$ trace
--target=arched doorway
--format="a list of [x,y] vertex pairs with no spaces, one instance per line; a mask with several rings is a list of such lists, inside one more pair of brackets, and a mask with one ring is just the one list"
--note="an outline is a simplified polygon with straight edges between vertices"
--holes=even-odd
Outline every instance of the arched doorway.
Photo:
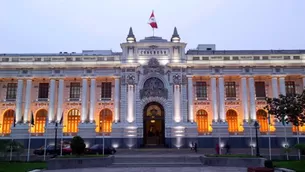
[[2,129],[2,133],[5,134],[10,134],[11,132],[11,128],[14,122],[14,115],[15,111],[11,109],[10,109],[6,111],[3,116]]
[[143,113],[143,121],[144,137],[143,137],[145,146],[146,145],[157,146],[164,145],[165,139],[165,126],[164,109],[162,105],[156,102],[152,102],[147,104],[144,108]]
[[47,110],[43,109],[41,109],[37,111],[35,117],[35,123],[34,127],[35,127],[34,133],[44,133],[45,129],[45,125],[47,120],[47,116],[48,114]]
[[99,118],[99,132],[109,134],[111,132],[112,128],[112,124],[113,118],[112,111],[109,109],[104,109],[100,111]]
[[267,112],[261,109],[259,110],[258,110],[256,114],[257,116],[257,121],[259,124],[260,133],[261,132],[267,132],[268,130],[268,119]]
[[77,133],[78,131],[78,126],[80,122],[80,114],[79,110],[75,109],[71,109],[68,113],[67,118],[68,119],[67,122],[67,132],[70,133]]
[[238,132],[238,116],[236,111],[231,109],[229,110],[228,110],[226,114],[226,118],[228,125],[228,129],[230,133],[233,133]]
[[201,109],[197,111],[196,116],[197,129],[199,133],[207,133],[208,131],[208,114],[205,110]]

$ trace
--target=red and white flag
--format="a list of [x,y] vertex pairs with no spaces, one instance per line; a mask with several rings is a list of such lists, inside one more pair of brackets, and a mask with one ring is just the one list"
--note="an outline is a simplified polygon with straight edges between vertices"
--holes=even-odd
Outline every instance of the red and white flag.
[[153,28],[158,28],[157,23],[155,19],[154,13],[152,10],[151,16],[150,16],[148,24],[151,24],[149,25]]

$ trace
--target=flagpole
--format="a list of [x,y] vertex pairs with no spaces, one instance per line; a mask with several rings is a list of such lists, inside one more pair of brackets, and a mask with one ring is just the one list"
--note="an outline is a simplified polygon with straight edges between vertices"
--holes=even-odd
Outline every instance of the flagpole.
[[30,152],[31,138],[31,123],[29,123],[29,133],[28,146],[27,158],[27,162],[29,162],[30,158]]
[[[297,126],[297,144],[300,144],[299,135],[299,126]],[[299,150],[298,148],[298,155],[300,161],[301,159],[300,148]]]
[[269,113],[268,114],[268,137],[269,151],[269,159],[271,160],[272,159],[271,144],[270,129],[271,121],[271,117]]
[[62,124],[62,128],[61,139],[61,143],[60,156],[62,156],[62,152],[63,142],[63,126]]
[[10,161],[12,161],[12,151],[13,147],[12,149],[13,145],[13,138],[11,139],[10,150]]
[[272,158],[271,155],[272,157],[271,150],[271,144],[270,131],[270,124],[268,124],[268,135],[269,149],[269,157],[270,161]]
[[[254,155],[253,148],[253,143],[252,130],[252,125],[249,123],[248,123],[250,127],[250,136],[251,150],[251,155],[253,156]],[[250,120],[250,122],[251,122],[251,121]]]
[[48,132],[47,128],[48,122],[47,125],[45,127],[45,137],[44,150],[44,162],[46,159],[46,154],[47,140],[47,133],[48,135],[47,130]]
[[[287,135],[286,126],[284,125],[285,141],[285,149],[288,149]],[[288,151],[289,150],[286,150],[286,159],[289,160]]]
[[152,28],[153,30],[153,38],[154,36],[154,28]]

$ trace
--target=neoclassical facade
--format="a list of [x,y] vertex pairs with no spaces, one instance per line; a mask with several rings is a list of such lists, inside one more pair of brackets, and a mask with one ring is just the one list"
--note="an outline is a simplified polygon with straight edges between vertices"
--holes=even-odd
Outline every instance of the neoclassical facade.
[[[57,133],[58,137],[67,140],[76,135],[82,136],[88,144],[100,143],[103,136],[107,140],[105,144],[117,147],[143,147],[148,146],[187,147],[192,142],[198,142],[200,147],[214,147],[217,142],[230,142],[237,147],[248,147],[254,135],[253,121],[258,121],[260,125],[259,134],[263,144],[265,139],[271,136],[273,146],[280,146],[285,139],[291,144],[296,143],[296,137],[303,139],[304,127],[284,126],[272,117],[269,124],[268,116],[264,108],[266,104],[265,97],[276,97],[280,94],[291,94],[300,93],[305,86],[305,50],[216,50],[215,45],[201,44],[195,49],[185,51],[186,43],[181,42],[176,27],[170,40],[154,36],[137,41],[131,27],[126,41],[121,44],[122,52],[114,52],[106,50],[85,50],[81,53],[73,53],[64,52],[49,54],[0,54],[0,129],[1,139],[18,139],[26,144],[29,137],[33,140],[32,147],[42,146],[47,139],[49,143],[54,142],[55,128],[55,122],[59,123]],[[30,121],[34,121],[34,126],[30,125]]]

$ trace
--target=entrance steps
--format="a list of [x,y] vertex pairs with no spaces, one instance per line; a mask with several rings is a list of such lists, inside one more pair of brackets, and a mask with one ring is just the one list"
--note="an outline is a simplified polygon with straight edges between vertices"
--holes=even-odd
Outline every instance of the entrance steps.
[[135,156],[129,155],[131,156],[123,156],[125,157],[118,156],[114,156],[114,161],[112,165],[109,167],[194,167],[198,167],[203,166],[199,156],[158,156],[154,155],[150,156]]

